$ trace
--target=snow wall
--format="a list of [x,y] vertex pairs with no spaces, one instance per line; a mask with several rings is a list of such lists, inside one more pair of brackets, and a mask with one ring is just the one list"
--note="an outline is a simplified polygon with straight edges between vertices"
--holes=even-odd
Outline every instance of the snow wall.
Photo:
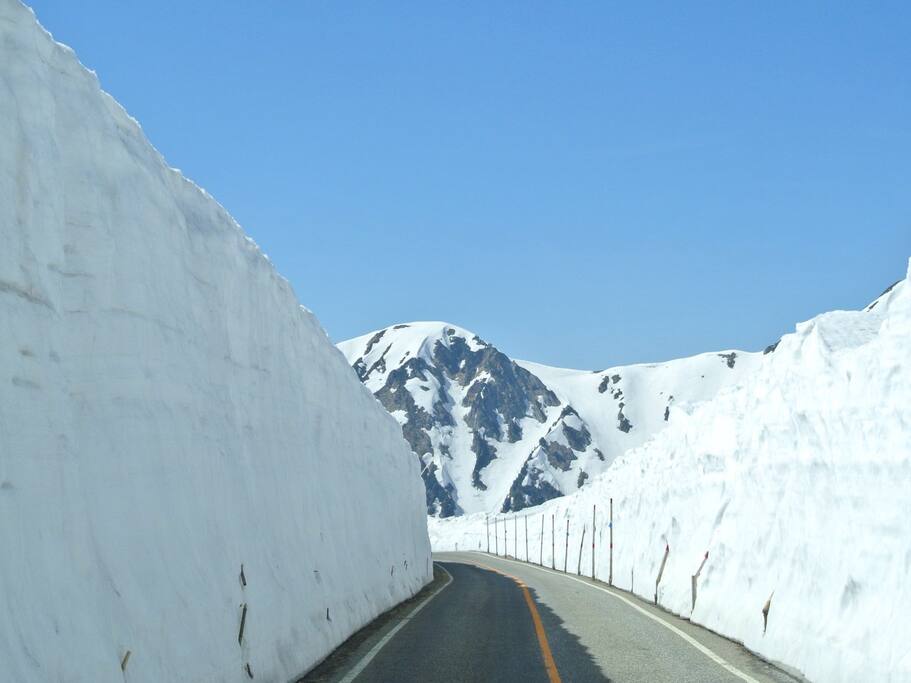
[[0,679],[19,683],[55,681],[247,681],[247,663],[257,681],[288,681],[303,673],[363,624],[420,589],[431,577],[423,488],[417,464],[396,423],[367,391],[289,286],[219,204],[165,163],[132,120],[66,47],[56,44],[18,0],[0,0],[0,663]]
[[[607,472],[573,495],[527,511],[530,560],[540,561],[543,516],[543,564],[564,567],[566,523],[569,519],[568,572],[578,571],[582,530],[581,572],[590,576],[593,505],[595,509],[595,577],[607,581],[609,572],[608,501],[613,498],[613,584],[651,600],[666,547],[670,549],[658,592],[661,606],[739,641],[761,655],[793,667],[813,681],[911,681],[911,327],[911,288],[906,278],[864,311],[827,313],[797,326],[739,387],[723,390],[715,399],[696,405],[671,407],[669,427],[650,442],[621,456]],[[429,522],[434,550],[487,550],[484,514]],[[519,514],[515,544],[513,515],[497,515],[498,542],[490,519],[490,548],[504,552],[504,520],[508,520],[508,553],[525,560],[525,522]],[[692,578],[709,552],[697,584],[697,600],[692,609]],[[762,611],[771,595],[765,634]],[[553,555],[551,526],[557,529]]]

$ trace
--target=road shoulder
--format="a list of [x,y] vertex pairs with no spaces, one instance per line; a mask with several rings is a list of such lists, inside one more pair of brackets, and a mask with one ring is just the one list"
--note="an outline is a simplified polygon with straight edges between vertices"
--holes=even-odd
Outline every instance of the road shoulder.
[[[581,589],[600,593],[631,618],[642,624],[647,633],[649,622],[659,627],[659,632],[671,634],[671,639],[726,670],[728,675],[740,680],[779,683],[806,683],[806,679],[799,674],[764,659],[746,649],[742,644],[725,637],[642,599],[638,596],[584,576],[579,576],[520,560],[474,551],[454,553],[440,553],[435,555],[435,559],[451,562],[455,561],[500,566],[523,579],[533,588],[546,588],[534,578],[541,575],[544,581],[562,580]],[[598,648],[590,638],[592,624],[587,624],[587,629],[575,629],[576,636],[589,643],[589,650],[596,655],[606,643],[600,643]],[[572,615],[556,609],[572,631]]]
[[371,652],[371,650],[424,603],[444,589],[451,580],[451,576],[438,563],[433,564],[433,580],[412,597],[382,614],[351,636],[320,663],[300,678],[296,679],[295,683],[338,683]]

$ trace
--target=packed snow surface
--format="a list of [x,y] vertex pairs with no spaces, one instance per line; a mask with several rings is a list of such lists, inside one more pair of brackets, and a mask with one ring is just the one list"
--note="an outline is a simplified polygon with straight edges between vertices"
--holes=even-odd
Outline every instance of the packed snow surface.
[[[743,643],[752,650],[796,669],[814,681],[911,681],[911,522],[908,515],[911,486],[911,288],[906,278],[864,311],[828,313],[796,326],[739,386],[725,388],[713,399],[698,404],[672,406],[668,426],[651,440],[619,457],[605,473],[574,494],[528,510],[530,559],[578,571],[582,528],[588,529],[581,555],[582,573],[591,572],[592,513],[595,508],[595,576],[607,581],[609,572],[608,502],[613,499],[613,584],[652,600],[662,557],[669,546],[668,560],[658,591],[660,604]],[[484,514],[430,521],[431,540],[435,550],[488,548]],[[524,524],[520,519],[518,545],[510,537],[508,552],[525,559]],[[498,542],[490,522],[490,548],[503,551],[503,515],[497,515]],[[691,582],[707,552],[709,556],[697,581],[697,599],[693,610]],[[762,609],[771,596],[767,630],[763,632]]]
[[365,390],[311,313],[300,307],[291,288],[216,201],[165,164],[133,121],[66,48],[54,42],[18,0],[0,0],[0,396],[0,679],[20,683],[56,681],[247,681],[247,664],[258,681],[286,681],[303,673],[360,626],[418,590],[430,578],[429,549],[418,465],[395,422]]

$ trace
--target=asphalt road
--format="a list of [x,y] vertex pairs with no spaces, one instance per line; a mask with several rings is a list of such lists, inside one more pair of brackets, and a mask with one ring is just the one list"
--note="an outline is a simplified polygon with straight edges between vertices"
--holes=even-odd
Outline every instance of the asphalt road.
[[791,683],[800,680],[752,655],[741,646],[621,592],[575,577],[538,569],[522,563],[476,553],[442,553],[434,559],[452,577],[439,579],[430,591],[381,622],[303,681],[382,683],[405,681],[438,682],[507,681],[554,683],[558,681],[672,682]]

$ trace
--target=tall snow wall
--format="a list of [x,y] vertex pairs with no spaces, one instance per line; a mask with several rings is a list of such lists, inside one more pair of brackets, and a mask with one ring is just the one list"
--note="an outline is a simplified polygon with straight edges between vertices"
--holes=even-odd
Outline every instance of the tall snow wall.
[[67,48],[54,42],[18,0],[0,0],[0,679],[19,683],[55,681],[246,681],[248,664],[257,681],[288,681],[303,673],[360,626],[420,589],[431,577],[422,485],[415,460],[396,423],[364,388],[311,313],[300,306],[291,288],[221,206],[164,162],[132,120]]
[[[911,286],[905,278],[865,310],[828,312],[800,325],[739,385],[702,404],[672,406],[667,429],[648,443],[619,457],[608,471],[575,494],[528,510],[530,560],[574,572],[591,573],[592,517],[595,513],[595,575],[606,582],[610,575],[609,505],[613,497],[613,584],[652,601],[664,553],[669,548],[665,569],[657,590],[660,605],[741,642],[755,652],[799,671],[815,682],[879,681],[895,683],[911,681],[911,420]],[[431,541],[436,550],[486,550],[488,537],[484,514],[448,520],[430,520]],[[508,518],[509,554],[525,559],[524,520],[518,519],[518,544],[514,536],[512,515],[497,515],[498,541],[490,521],[490,549],[504,553],[503,520]],[[693,604],[692,577],[697,574],[695,608]],[[768,600],[767,627],[761,614]]]

